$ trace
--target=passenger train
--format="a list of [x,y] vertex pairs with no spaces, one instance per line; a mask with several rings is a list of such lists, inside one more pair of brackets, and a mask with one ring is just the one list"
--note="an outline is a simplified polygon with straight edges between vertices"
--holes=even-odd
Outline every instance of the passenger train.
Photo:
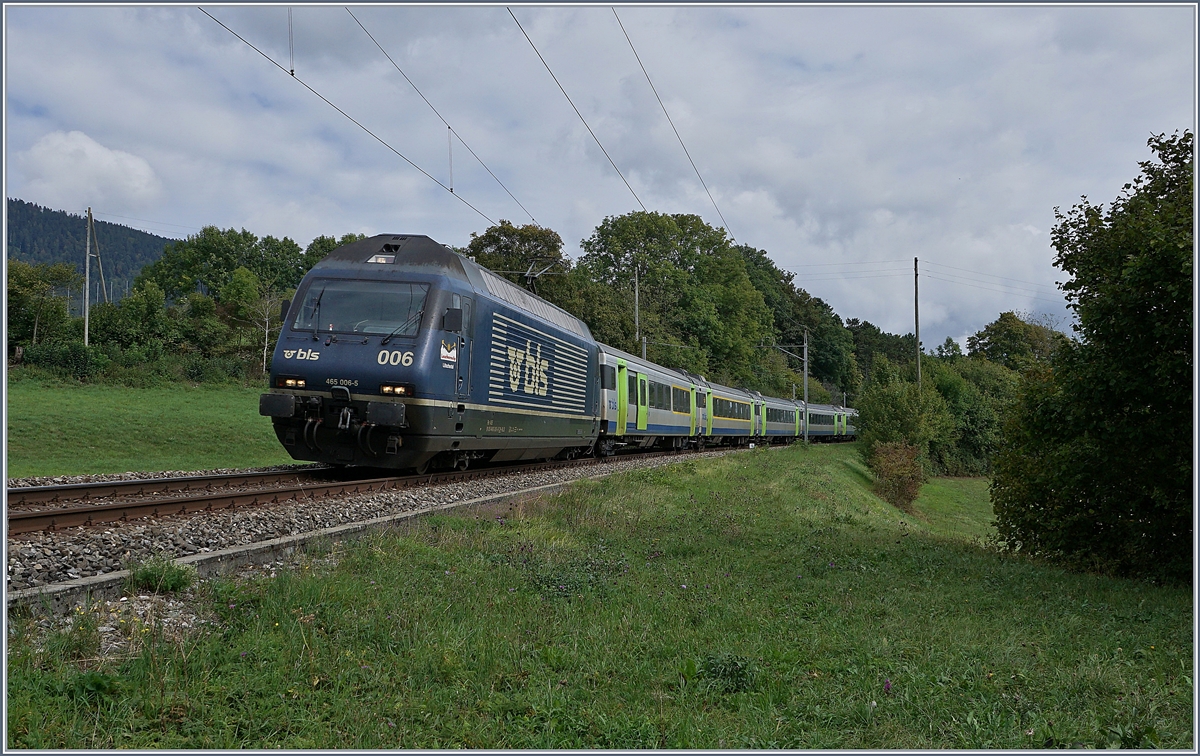
[[[283,326],[273,355],[269,391],[260,397],[260,414],[271,418],[277,437],[292,458],[330,464],[426,470],[460,468],[479,462],[509,462],[653,448],[676,449],[791,442],[804,436],[804,403],[711,383],[702,376],[656,364],[595,341],[584,322],[426,236],[384,234],[339,247],[312,268],[283,309]],[[855,438],[854,409],[814,404],[808,406],[808,436],[814,440],[847,440]]]

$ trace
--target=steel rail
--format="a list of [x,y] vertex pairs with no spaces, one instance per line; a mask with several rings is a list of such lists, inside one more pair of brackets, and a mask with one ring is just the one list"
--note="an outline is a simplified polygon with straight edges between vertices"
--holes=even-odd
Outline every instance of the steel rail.
[[[625,458],[621,456],[545,462],[513,466],[482,467],[474,469],[336,482],[315,481],[254,491],[220,492],[206,491],[193,495],[128,502],[104,503],[36,511],[7,512],[8,536],[39,531],[54,531],[66,528],[153,517],[236,509],[249,506],[260,506],[294,500],[326,498],[347,495],[359,495],[439,483],[446,483],[536,471],[543,471],[600,464]],[[635,456],[642,459],[677,454],[681,452],[665,451]]]
[[322,475],[333,476],[342,472],[335,469],[313,466],[313,469],[298,468],[293,470],[252,473],[237,473],[98,482],[19,487],[8,487],[7,492],[8,505],[27,505],[96,499],[106,499],[124,496],[140,496],[197,491],[210,491],[217,486],[257,485],[294,478],[299,479],[315,479]]

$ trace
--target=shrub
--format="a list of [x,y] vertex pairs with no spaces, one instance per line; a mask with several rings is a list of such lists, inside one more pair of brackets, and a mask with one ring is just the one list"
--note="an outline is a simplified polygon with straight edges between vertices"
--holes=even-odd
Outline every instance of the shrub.
[[193,584],[197,576],[195,567],[179,565],[164,555],[157,555],[143,562],[131,565],[129,580],[131,591],[146,590],[156,593],[168,593],[183,590]]
[[919,450],[914,446],[901,442],[877,443],[873,448],[870,458],[870,466],[876,477],[876,492],[886,501],[906,512],[911,511],[911,506],[917,497],[925,477],[919,457]]
[[24,360],[29,364],[49,368],[62,375],[82,380],[95,376],[106,368],[112,360],[97,346],[86,346],[81,342],[72,342],[63,343],[44,343],[31,346],[26,351]]

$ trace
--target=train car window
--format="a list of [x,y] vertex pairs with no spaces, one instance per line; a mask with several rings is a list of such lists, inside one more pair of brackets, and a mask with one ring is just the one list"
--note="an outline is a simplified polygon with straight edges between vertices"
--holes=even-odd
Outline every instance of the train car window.
[[749,420],[751,416],[750,406],[745,403],[731,401],[714,397],[713,402],[713,414],[718,417],[734,419]]
[[690,412],[689,399],[689,394],[688,390],[672,387],[672,402],[673,410],[677,412]]
[[657,409],[663,409],[663,385],[657,382],[651,381],[649,387],[650,392],[649,403],[649,407]]
[[329,333],[352,333],[391,336],[414,336],[419,329],[430,286],[424,284],[357,280],[315,279],[307,289],[292,326],[293,330],[311,330]]
[[602,389],[609,390],[616,390],[616,370],[614,366],[606,365],[601,365],[601,383]]
[[706,405],[706,393],[700,390],[696,390],[696,406],[703,409]]
[[647,405],[647,381],[642,381],[640,385],[640,405]]
[[638,389],[638,383],[636,373],[630,371],[628,374],[628,403],[632,405],[637,405]]

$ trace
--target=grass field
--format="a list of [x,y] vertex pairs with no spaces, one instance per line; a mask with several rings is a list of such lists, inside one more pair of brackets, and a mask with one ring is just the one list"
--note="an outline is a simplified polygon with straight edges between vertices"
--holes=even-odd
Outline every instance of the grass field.
[[220,620],[220,627],[177,643],[132,631],[146,644],[125,658],[95,660],[95,629],[82,614],[74,630],[37,643],[28,620],[13,621],[9,639],[8,746],[44,748],[583,748],[1029,748],[1114,745],[1192,748],[1192,607],[1190,590],[1062,572],[1021,558],[1000,557],[981,546],[990,514],[982,481],[934,481],[908,517],[876,499],[853,448],[827,446],[741,453],[703,464],[692,461],[576,484],[564,493],[525,504],[434,517],[338,551],[333,567],[317,560],[267,580],[207,583],[201,599]]
[[89,386],[20,381],[8,385],[8,477],[19,477],[169,470],[195,470],[293,463],[275,437],[269,420],[258,415],[259,388],[191,386],[136,389],[113,386]]

